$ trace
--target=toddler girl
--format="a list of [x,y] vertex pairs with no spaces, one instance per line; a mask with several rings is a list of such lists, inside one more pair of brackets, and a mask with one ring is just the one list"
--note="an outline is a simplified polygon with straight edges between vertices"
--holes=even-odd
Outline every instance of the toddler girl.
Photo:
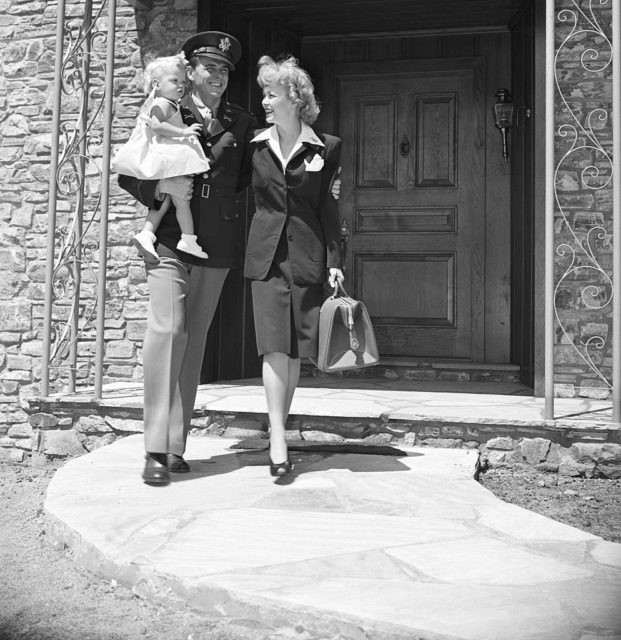
[[184,193],[179,193],[174,181],[166,180],[174,177],[203,173],[209,170],[209,163],[197,137],[201,132],[201,125],[196,123],[188,127],[183,123],[178,103],[185,93],[186,81],[186,66],[181,56],[158,57],[145,68],[145,92],[149,95],[141,110],[135,129],[127,143],[119,150],[112,163],[112,169],[119,173],[147,180],[159,180],[160,194],[168,194],[159,210],[149,209],[143,230],[133,237],[132,241],[145,261],[152,263],[160,262],[154,247],[155,233],[171,201],[176,209],[176,215],[181,231],[181,238],[177,245],[177,249],[201,258],[209,257],[197,243],[190,206],[190,198]]

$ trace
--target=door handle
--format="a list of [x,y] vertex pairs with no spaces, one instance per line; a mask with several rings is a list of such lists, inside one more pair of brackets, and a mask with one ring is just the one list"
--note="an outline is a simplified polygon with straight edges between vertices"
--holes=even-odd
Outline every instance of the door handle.
[[403,157],[407,157],[409,154],[411,149],[411,145],[407,135],[404,134],[401,142],[399,146],[399,149],[400,153]]
[[347,254],[347,243],[350,237],[350,230],[347,221],[344,217],[341,222],[340,232],[341,240],[341,259],[343,267],[343,273],[346,269],[345,265]]

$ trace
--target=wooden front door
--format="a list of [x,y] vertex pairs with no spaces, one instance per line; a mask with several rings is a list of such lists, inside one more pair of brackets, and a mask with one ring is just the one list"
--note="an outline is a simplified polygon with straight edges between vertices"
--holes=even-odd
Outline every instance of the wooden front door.
[[364,301],[373,320],[382,356],[453,358],[480,361],[484,358],[484,129],[483,124],[484,96],[478,59],[447,59],[383,64],[379,67],[357,65],[335,72],[338,135],[343,137],[341,213],[344,231],[348,236],[345,251],[346,287],[351,295]]

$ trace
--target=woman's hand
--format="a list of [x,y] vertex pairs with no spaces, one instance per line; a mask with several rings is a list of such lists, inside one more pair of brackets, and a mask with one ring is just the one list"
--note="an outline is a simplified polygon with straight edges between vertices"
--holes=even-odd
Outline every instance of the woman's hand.
[[342,168],[339,166],[331,182],[330,187],[330,191],[333,199],[338,200],[340,196],[341,182],[340,174]]
[[344,279],[344,275],[341,269],[335,268],[329,268],[329,283],[332,288],[336,288],[337,282],[342,285]]

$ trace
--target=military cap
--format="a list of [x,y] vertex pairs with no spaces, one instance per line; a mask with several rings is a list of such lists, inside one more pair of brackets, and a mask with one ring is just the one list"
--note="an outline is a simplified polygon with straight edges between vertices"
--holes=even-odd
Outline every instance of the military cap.
[[238,40],[233,35],[218,31],[205,31],[197,34],[189,38],[182,46],[182,50],[187,60],[196,55],[204,55],[226,63],[233,69],[241,57],[242,49]]

